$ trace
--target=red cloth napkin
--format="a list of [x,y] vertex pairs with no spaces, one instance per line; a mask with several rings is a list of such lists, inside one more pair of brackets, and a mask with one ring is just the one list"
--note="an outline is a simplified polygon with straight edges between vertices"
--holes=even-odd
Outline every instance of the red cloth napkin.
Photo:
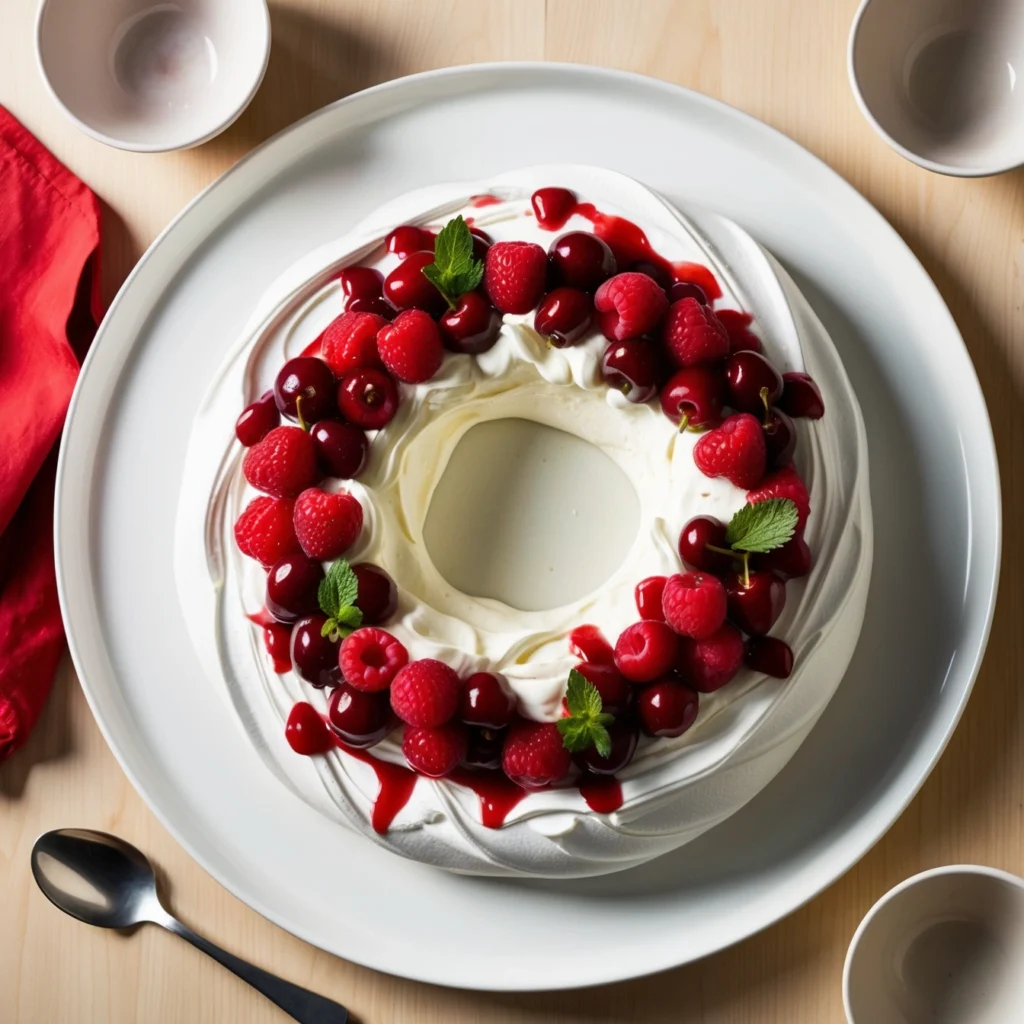
[[0,761],[25,741],[42,709],[63,649],[64,637],[57,595],[53,553],[53,492],[57,445],[82,358],[100,319],[99,280],[100,211],[95,195],[48,152],[16,119],[0,106]]

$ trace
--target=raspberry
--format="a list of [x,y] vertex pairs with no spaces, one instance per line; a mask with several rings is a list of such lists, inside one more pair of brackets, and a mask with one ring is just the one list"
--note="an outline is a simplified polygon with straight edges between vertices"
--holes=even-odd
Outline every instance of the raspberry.
[[506,775],[520,787],[529,790],[537,790],[561,781],[568,774],[571,764],[571,755],[564,747],[562,737],[555,722],[536,722],[522,719],[513,723],[505,740],[502,753],[502,767]]
[[767,457],[765,441],[760,422],[752,414],[742,413],[728,417],[721,426],[702,435],[695,444],[693,454],[696,465],[708,477],[724,476],[737,487],[748,489],[757,486],[764,474]]
[[391,692],[392,708],[400,719],[407,724],[419,727],[432,728],[442,725],[454,716],[459,707],[461,692],[460,681],[455,671],[442,662],[432,659],[422,659],[410,663],[400,670],[392,683]]
[[701,641],[686,637],[681,638],[676,668],[683,680],[699,692],[710,693],[722,687],[732,679],[743,663],[745,650],[742,635],[733,624],[726,622],[715,632]]
[[408,661],[408,651],[394,636],[383,630],[373,627],[363,627],[355,631],[342,641],[339,651],[339,666],[346,682],[355,689],[367,692],[377,692],[385,690]]
[[641,581],[635,588],[635,602],[639,613],[642,619],[664,621],[664,616],[662,608],[662,598],[667,576],[651,576]]
[[663,333],[663,341],[674,363],[680,367],[686,367],[717,362],[730,354],[729,335],[711,308],[690,297],[678,301],[669,308]]
[[415,771],[432,778],[441,778],[456,768],[467,752],[468,742],[466,728],[459,723],[450,722],[439,727],[427,728],[406,725],[402,741],[402,751],[408,763]]
[[522,241],[502,241],[494,244],[488,249],[485,261],[484,286],[492,304],[503,313],[522,314],[530,312],[541,300],[544,290],[547,265],[547,255],[539,245]]
[[253,499],[240,515],[234,526],[234,534],[237,546],[242,553],[255,559],[267,569],[287,554],[299,553],[299,545],[292,522],[294,502],[289,499],[279,499],[261,496]]
[[337,559],[355,542],[361,532],[363,521],[363,510],[358,500],[348,492],[328,493],[316,488],[309,488],[301,493],[295,501],[293,520],[296,535],[303,550],[308,557],[322,561]]
[[796,506],[798,514],[797,534],[803,530],[810,512],[809,494],[804,483],[792,466],[787,466],[764,478],[756,489],[749,491],[746,497],[748,502],[753,504],[773,498],[791,499]]
[[673,666],[676,656],[678,639],[674,632],[665,623],[652,620],[644,620],[627,627],[620,635],[615,646],[615,664],[621,674],[634,683],[649,682],[666,673]]
[[727,594],[722,582],[715,577],[699,572],[688,572],[670,577],[665,586],[663,597],[663,608],[667,622],[676,633],[699,640],[707,639],[721,629],[727,615]]
[[419,309],[408,309],[399,314],[391,324],[385,324],[377,336],[377,347],[385,366],[396,379],[410,384],[418,384],[430,379],[441,366],[444,355],[444,348],[439,328],[429,314]]
[[315,446],[309,434],[297,426],[279,426],[270,431],[261,441],[248,449],[242,465],[244,477],[255,489],[279,498],[294,498],[303,490],[315,484],[320,478]]
[[383,368],[377,347],[377,333],[389,323],[385,318],[373,313],[349,311],[341,314],[332,321],[323,333],[321,355],[336,376],[340,377],[349,371],[361,367]]
[[599,320],[602,332],[608,340],[619,341],[638,338],[657,327],[668,309],[668,300],[662,288],[648,275],[633,270],[618,274],[602,283],[595,293],[594,306],[600,315]]

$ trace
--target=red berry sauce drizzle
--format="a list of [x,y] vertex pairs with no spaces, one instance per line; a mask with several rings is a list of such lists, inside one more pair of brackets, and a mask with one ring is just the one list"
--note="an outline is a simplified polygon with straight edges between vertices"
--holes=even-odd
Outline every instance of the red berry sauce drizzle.
[[469,202],[472,207],[477,208],[482,208],[502,203],[503,201],[501,197],[491,194],[480,194],[471,197]]
[[289,650],[291,634],[291,626],[277,622],[265,608],[256,613],[249,614],[248,618],[257,625],[263,627],[264,646],[273,663],[274,672],[279,675],[289,672],[292,667]]

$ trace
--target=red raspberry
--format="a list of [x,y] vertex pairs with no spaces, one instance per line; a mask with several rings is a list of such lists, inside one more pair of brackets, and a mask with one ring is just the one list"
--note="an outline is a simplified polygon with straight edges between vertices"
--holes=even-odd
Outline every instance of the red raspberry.
[[556,724],[551,722],[543,723],[520,719],[511,725],[503,747],[502,756],[502,767],[506,775],[520,787],[529,790],[538,790],[561,781],[568,773],[571,766],[571,755],[565,748]]
[[627,627],[620,635],[615,646],[615,665],[625,678],[635,683],[649,682],[666,673],[672,666],[676,658],[678,639],[674,632],[664,622],[644,620]]
[[708,637],[698,640],[687,637],[681,638],[676,668],[683,680],[699,692],[710,693],[722,687],[732,679],[743,663],[745,650],[742,635],[738,629],[726,621],[719,629]]
[[299,427],[286,425],[274,428],[259,442],[247,450],[242,467],[244,477],[255,489],[279,498],[294,498],[303,490],[315,484],[320,478],[315,446],[311,436]]
[[339,667],[346,682],[355,689],[367,692],[377,692],[385,690],[408,661],[408,653],[405,647],[390,633],[375,627],[363,627],[355,631],[342,641],[339,651]]
[[347,492],[328,493],[316,488],[309,488],[301,493],[295,502],[293,521],[296,535],[303,550],[308,557],[322,561],[332,560],[341,556],[358,539],[363,523],[363,511],[359,500]]
[[286,555],[299,552],[299,545],[292,521],[294,502],[289,499],[278,499],[262,496],[253,499],[240,515],[234,526],[234,534],[238,548],[244,554],[255,559],[267,568]]
[[419,727],[432,728],[439,726],[450,720],[459,708],[461,693],[461,684],[455,671],[442,662],[432,659],[422,659],[410,663],[399,671],[392,684],[391,691],[391,705],[397,716],[407,724]]
[[524,314],[535,308],[541,300],[544,291],[547,263],[546,253],[539,245],[522,241],[500,241],[488,248],[485,260],[484,287],[492,304],[503,313]]
[[797,531],[798,535],[803,530],[810,512],[809,495],[806,486],[794,468],[790,465],[776,471],[763,479],[757,489],[749,491],[746,497],[749,503],[756,503],[773,498],[787,498],[793,501],[796,506],[799,515]]
[[745,412],[728,417],[720,426],[702,435],[695,444],[693,453],[696,466],[708,477],[724,476],[737,487],[748,489],[756,486],[764,475],[767,458],[767,454],[763,431],[757,418]]
[[701,304],[695,298],[687,297],[676,302],[669,309],[663,333],[663,341],[674,363],[680,368],[716,362],[727,357],[731,351],[728,333],[710,307]]
[[663,608],[667,622],[676,633],[699,640],[708,638],[722,627],[727,613],[727,593],[722,583],[718,578],[699,572],[689,572],[669,577],[663,595]]
[[417,384],[429,380],[440,368],[444,355],[444,346],[438,326],[429,314],[419,309],[408,309],[399,314],[391,324],[384,324],[377,336],[377,345],[379,353],[386,367],[395,378],[408,384]]
[[651,576],[641,581],[635,588],[635,600],[638,611],[642,619],[664,621],[664,615],[662,607],[662,598],[667,576]]
[[350,312],[343,313],[331,322],[323,333],[321,356],[338,378],[349,371],[361,367],[383,368],[377,346],[377,333],[389,323],[385,318],[370,312]]
[[668,309],[668,300],[662,288],[648,275],[634,271],[628,271],[616,275],[600,285],[594,296],[594,305],[599,314],[600,327],[606,338],[615,342],[638,338],[657,327]]
[[431,778],[439,778],[447,775],[457,767],[467,751],[468,741],[466,729],[460,723],[450,722],[435,728],[425,728],[406,725],[402,741],[402,751],[409,765],[416,771]]

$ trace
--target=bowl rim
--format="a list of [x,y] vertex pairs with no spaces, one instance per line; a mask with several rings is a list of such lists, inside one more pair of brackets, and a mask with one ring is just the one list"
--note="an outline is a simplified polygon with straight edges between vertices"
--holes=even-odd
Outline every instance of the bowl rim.
[[859,923],[850,941],[844,963],[842,978],[843,1008],[849,1023],[855,1024],[850,998],[850,978],[853,960],[867,930],[883,908],[905,892],[936,877],[958,875],[987,877],[1024,890],[1024,878],[992,866],[960,863],[935,867],[910,876],[894,886],[877,899]]
[[60,110],[80,131],[99,142],[120,150],[139,153],[159,153],[186,150],[205,143],[225,130],[238,119],[251,102],[263,81],[269,61],[272,33],[269,10],[266,0],[257,0],[256,8],[263,14],[260,24],[262,31],[260,40],[263,51],[258,71],[245,95],[235,109],[213,126],[182,138],[160,142],[140,143],[114,137],[97,129],[73,113],[58,94],[47,72],[43,55],[42,34],[44,15],[53,0],[39,0],[34,29],[34,40],[36,65],[47,92]]
[[861,91],[854,56],[857,39],[866,10],[873,0],[861,0],[852,22],[847,44],[847,71],[851,89],[861,113],[878,135],[896,152],[909,161],[927,170],[952,177],[977,178],[993,176],[1024,166],[1024,152],[1008,162],[985,167],[966,167],[934,161],[914,152],[896,140],[878,121],[869,107]]

